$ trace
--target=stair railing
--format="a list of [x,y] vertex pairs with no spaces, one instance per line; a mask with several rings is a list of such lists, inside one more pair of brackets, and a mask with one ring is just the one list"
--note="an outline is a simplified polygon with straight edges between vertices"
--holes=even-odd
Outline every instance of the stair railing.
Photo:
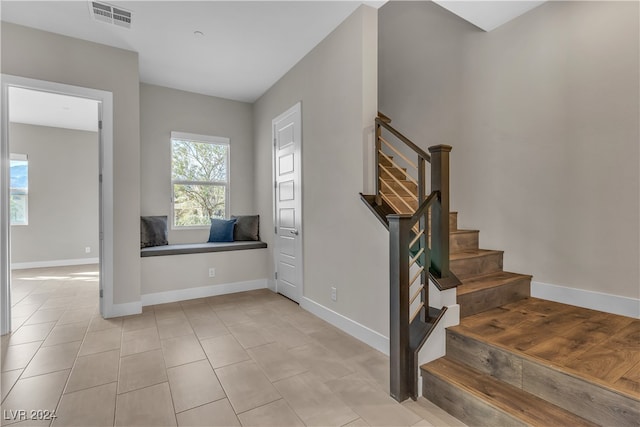
[[[401,402],[410,397],[416,400],[418,393],[418,352],[445,311],[446,307],[440,309],[429,307],[429,278],[441,290],[457,286],[460,282],[449,270],[449,160],[450,146],[440,145],[429,147],[429,155],[391,126],[388,118],[381,114],[375,119],[376,139],[376,204],[387,203],[397,212],[412,212],[388,215],[390,243],[390,390],[392,397]],[[386,182],[391,181],[407,190],[405,194],[412,193],[404,182],[414,182],[417,186],[417,210]],[[388,148],[401,158],[418,175],[416,179],[385,153],[383,148]],[[383,130],[387,131],[403,144],[402,148],[394,147],[383,134]],[[426,163],[431,163],[430,192],[426,197]],[[406,179],[401,181],[393,174],[389,165],[404,172]],[[397,197],[393,199],[381,191],[383,186]],[[418,158],[416,162],[411,161],[408,151]]]

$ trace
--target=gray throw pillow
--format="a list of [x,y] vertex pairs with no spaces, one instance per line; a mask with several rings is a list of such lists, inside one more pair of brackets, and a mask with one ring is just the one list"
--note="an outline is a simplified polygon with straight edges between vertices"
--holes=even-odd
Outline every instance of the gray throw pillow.
[[168,241],[167,237],[168,233],[167,220],[167,216],[142,216],[140,224],[140,237],[141,241],[140,244],[141,248],[148,247],[168,245]]
[[230,217],[236,219],[234,233],[234,241],[260,241],[259,232],[259,215],[240,215]]

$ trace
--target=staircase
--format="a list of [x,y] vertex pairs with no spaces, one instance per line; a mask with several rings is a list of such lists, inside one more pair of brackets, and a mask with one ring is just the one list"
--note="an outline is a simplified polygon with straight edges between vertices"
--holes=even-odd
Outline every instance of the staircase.
[[640,320],[533,298],[527,298],[495,309],[463,318],[458,326],[447,329],[446,356],[422,366],[423,396],[470,426],[514,425],[555,426],[639,426],[640,420]]
[[[420,369],[423,380],[422,395],[469,425],[478,426],[487,425],[584,426],[592,425],[640,426],[640,320],[627,318],[536,299],[530,297],[531,276],[503,271],[503,251],[479,248],[479,231],[458,229],[456,212],[449,212],[447,200],[448,226],[448,260],[460,310],[460,325],[446,329],[446,356],[424,365]],[[424,173],[411,175],[404,166],[408,163],[416,166],[401,149],[393,148],[382,134],[381,125],[410,147],[411,142],[388,125],[389,120],[383,116],[375,122],[378,126],[377,160],[378,180],[376,195],[363,195],[362,199],[388,229],[392,217],[415,215],[425,197],[419,194],[426,188]],[[433,211],[429,209],[425,219],[428,247],[432,248],[430,223]],[[418,248],[413,247],[408,253],[411,259],[418,259]],[[411,239],[421,232],[417,224],[411,227]],[[392,301],[394,279],[392,270]],[[596,356],[586,356],[593,350]]]
[[[457,287],[457,302],[460,306],[461,317],[465,317],[529,297],[531,276],[503,271],[503,251],[479,249],[479,230],[457,229],[458,212],[449,212],[449,233],[450,269],[461,282]],[[386,225],[386,215],[394,213],[401,214],[413,214],[418,206],[417,184],[406,175],[406,169],[395,166],[394,157],[390,155],[380,157],[380,163],[384,168],[381,173],[380,195],[382,202],[378,209],[377,214]],[[374,203],[370,195],[368,201]]]

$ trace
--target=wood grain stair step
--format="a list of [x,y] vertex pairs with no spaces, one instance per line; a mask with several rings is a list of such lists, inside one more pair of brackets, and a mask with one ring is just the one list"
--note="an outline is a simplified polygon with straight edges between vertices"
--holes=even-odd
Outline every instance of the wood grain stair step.
[[[397,191],[405,188],[413,194],[417,195],[417,184],[411,181],[400,179],[400,183],[399,183],[392,179],[382,179],[391,187]],[[384,191],[387,187],[383,185],[382,187]]]
[[[471,250],[478,250],[478,240],[479,230],[469,230],[459,229],[450,231],[449,238],[450,249],[450,253],[453,253]],[[431,244],[431,233],[429,233],[429,241]]]
[[[539,314],[524,308],[516,311],[498,309],[462,320],[459,326],[447,328],[446,335],[446,350],[447,358],[468,366],[495,379],[506,383],[600,425],[611,426],[628,426],[640,424],[640,396],[621,387],[606,383],[582,371],[566,367],[556,358],[554,362],[536,355],[536,348],[526,352],[520,351],[510,346],[500,344],[496,341],[501,329],[506,332],[516,331],[524,335],[533,329],[544,329],[532,327],[532,322],[539,322],[544,319]],[[555,337],[566,337],[566,333],[575,334],[581,329],[588,330],[593,324],[593,315],[584,319],[584,328],[568,325],[565,329],[554,332],[548,329],[543,332],[549,344],[554,344],[560,351],[580,354],[580,349],[572,349],[570,343],[566,339],[559,343]],[[617,329],[621,322],[608,323],[613,330]],[[608,365],[609,360],[604,359],[603,364]],[[620,322],[626,320],[620,316]],[[610,351],[616,352],[615,346]]]
[[457,301],[460,306],[460,316],[465,317],[485,311],[526,298],[530,297],[530,284],[532,276],[502,271],[482,275],[472,276],[462,280],[462,284],[457,287]]
[[479,230],[472,230],[459,229],[455,230],[450,230],[450,253],[456,253],[465,251],[470,250],[477,250],[479,247]]
[[390,177],[393,176],[401,180],[406,178],[406,168],[398,168],[391,166],[392,167],[387,167],[387,170],[380,170],[380,177],[383,179],[394,179]]
[[[383,191],[387,198],[392,208],[394,208],[397,213],[404,214],[413,214],[417,208],[418,204],[416,200],[412,198],[407,197],[403,198],[412,209],[410,210],[405,203],[404,203],[396,196]],[[457,222],[458,212],[450,212],[449,218],[449,222],[450,232],[457,231]]]
[[390,160],[393,160],[393,156],[391,156],[387,155],[388,159],[381,155],[379,157],[379,164],[380,164],[386,167],[392,167],[392,164]]
[[421,367],[423,379],[423,396],[468,425],[479,426],[514,425],[547,426],[593,426],[597,425],[537,397],[445,356]]
[[502,271],[503,263],[503,251],[479,249],[474,250],[467,250],[450,254],[450,270],[460,279],[464,279],[472,276],[481,275]]

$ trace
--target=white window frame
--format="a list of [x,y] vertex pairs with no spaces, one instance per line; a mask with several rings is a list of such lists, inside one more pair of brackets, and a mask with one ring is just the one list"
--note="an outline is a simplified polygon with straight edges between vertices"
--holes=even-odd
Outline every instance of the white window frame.
[[[170,226],[172,230],[210,229],[210,225],[201,225],[181,226],[175,225],[175,203],[174,188],[176,184],[183,184],[221,186],[225,186],[225,218],[229,218],[230,206],[230,139],[225,137],[203,135],[181,132],[171,131],[170,147],[171,165],[170,173],[171,179],[171,187],[170,191],[171,197],[171,211]],[[206,143],[220,145],[224,145],[227,147],[226,156],[226,182],[220,181],[197,181],[173,180],[173,140],[187,141],[197,143]]]
[[[27,184],[27,191],[25,199],[24,207],[25,213],[25,221],[23,222],[16,223],[10,220],[10,226],[25,226],[29,225],[29,197],[28,182]],[[10,161],[23,161],[27,162],[27,168],[29,168],[29,164],[28,155],[15,153],[10,153]],[[10,187],[9,197],[11,197],[11,189]],[[28,181],[29,172],[27,172],[27,179]]]

